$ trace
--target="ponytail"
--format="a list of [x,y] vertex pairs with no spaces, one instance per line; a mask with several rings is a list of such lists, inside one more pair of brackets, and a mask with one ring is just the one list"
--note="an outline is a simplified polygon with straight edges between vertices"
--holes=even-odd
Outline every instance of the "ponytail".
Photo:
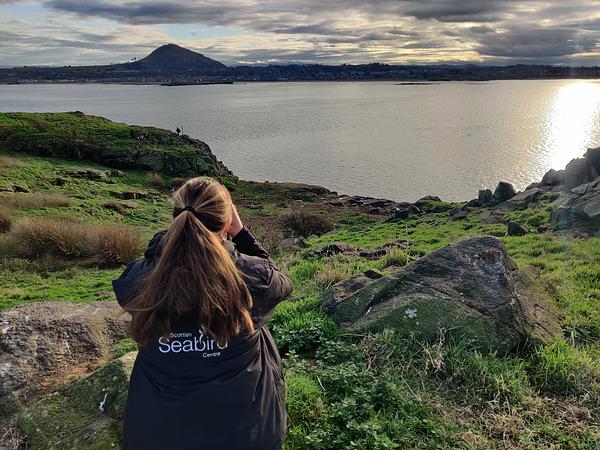
[[194,315],[206,334],[220,345],[224,345],[232,337],[244,331],[253,332],[254,327],[249,310],[252,305],[252,298],[244,281],[231,256],[222,243],[218,234],[224,230],[231,218],[231,199],[226,188],[210,178],[200,177],[188,181],[174,195],[174,216],[169,228],[162,240],[160,255],[152,272],[137,295],[125,308],[132,314],[131,335],[140,346],[144,346],[155,336],[169,337],[171,322],[181,316]]

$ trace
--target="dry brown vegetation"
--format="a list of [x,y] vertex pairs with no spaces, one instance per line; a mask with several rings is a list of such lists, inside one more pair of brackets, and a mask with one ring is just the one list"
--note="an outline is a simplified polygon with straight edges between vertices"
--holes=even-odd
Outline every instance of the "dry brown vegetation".
[[161,189],[165,187],[165,182],[163,178],[160,174],[155,172],[150,172],[152,173],[148,173],[148,179],[149,183],[158,189]]
[[17,256],[30,259],[42,259],[50,257],[61,258],[107,267],[117,266],[130,261],[139,255],[141,247],[141,239],[137,230],[123,225],[107,224],[92,225],[56,218],[29,217],[20,221],[14,226],[9,235],[15,252]]
[[113,199],[109,199],[102,204],[105,208],[111,209],[122,215],[126,215],[126,211],[124,206],[118,201]]
[[123,225],[113,225],[109,226],[98,226],[94,236],[92,250],[94,255],[98,256],[103,266],[115,267],[133,260],[139,256],[142,242],[139,233],[133,228]]
[[332,231],[333,226],[330,220],[323,216],[308,212],[302,211],[295,211],[281,217],[281,224],[286,228],[290,230],[298,236],[309,237],[307,236],[315,235],[319,236]]
[[69,197],[59,194],[48,192],[35,192],[33,193],[11,193],[0,195],[0,208],[9,209],[21,209],[40,208],[63,207],[68,207],[71,201]]
[[275,253],[280,248],[283,237],[283,233],[281,227],[277,221],[270,217],[250,216],[244,218],[244,224],[255,236],[268,253]]
[[0,233],[5,233],[11,230],[13,220],[8,210],[6,209],[0,209]]
[[0,172],[2,172],[7,169],[15,167],[18,167],[23,165],[22,161],[16,158],[6,155],[1,155],[0,153]]

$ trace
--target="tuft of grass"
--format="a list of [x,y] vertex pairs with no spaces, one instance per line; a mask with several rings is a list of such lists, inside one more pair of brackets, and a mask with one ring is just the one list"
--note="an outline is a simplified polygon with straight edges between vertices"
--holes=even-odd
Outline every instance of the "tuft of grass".
[[333,230],[333,225],[329,219],[321,215],[303,211],[295,211],[281,217],[282,226],[290,230],[297,236],[302,236],[307,237],[313,235],[320,236]]
[[0,233],[5,233],[9,232],[12,227],[13,221],[13,220],[11,215],[7,209],[0,209]]
[[89,254],[91,246],[91,236],[86,225],[71,221],[50,218],[28,217],[17,223],[10,234],[15,244],[17,256],[31,259],[46,256],[54,256],[69,259],[80,258]]
[[19,159],[8,155],[2,154],[0,154],[0,173],[1,173],[5,172],[7,168],[8,169],[22,166],[23,162]]
[[148,182],[153,186],[158,189],[161,189],[165,187],[165,182],[163,178],[159,173],[155,172],[148,173]]
[[88,224],[53,218],[27,217],[17,223],[10,234],[17,257],[32,259],[43,259],[48,257],[61,258],[68,260],[82,260],[87,264],[92,262],[103,267],[114,267],[130,261],[139,255],[141,244],[139,233],[134,229],[124,225],[106,224]]
[[535,349],[529,365],[531,377],[537,387],[545,391],[562,395],[588,396],[600,401],[600,362],[592,358],[585,352],[578,349],[561,337],[548,346],[541,346]]
[[141,251],[142,242],[138,231],[130,227],[119,224],[108,226],[95,226],[95,232],[92,241],[92,254],[99,258],[99,262],[102,267],[116,267],[129,262],[138,257]]
[[66,207],[70,205],[71,199],[64,195],[51,192],[36,192],[32,193],[11,193],[0,196],[0,207],[10,209],[26,209],[43,208]]

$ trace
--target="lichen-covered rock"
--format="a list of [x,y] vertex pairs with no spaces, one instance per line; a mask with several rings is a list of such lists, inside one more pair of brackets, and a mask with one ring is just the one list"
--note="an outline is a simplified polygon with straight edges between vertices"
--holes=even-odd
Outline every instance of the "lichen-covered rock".
[[356,291],[340,285],[333,287],[325,304],[327,310],[336,322],[354,331],[379,330],[388,327],[394,328],[401,334],[425,340],[436,339],[441,331],[455,338],[466,338],[474,345],[484,350],[506,353],[523,344],[529,339],[546,341],[560,333],[557,317],[553,310],[552,301],[536,279],[530,274],[519,271],[499,240],[494,237],[477,237],[464,240],[433,252],[387,276],[374,280],[360,279]]
[[121,448],[121,432],[129,380],[135,359],[137,353],[131,352],[118,359],[112,361],[83,379],[73,382],[60,390],[44,397],[39,401],[20,412],[17,418],[17,424],[26,439],[29,449],[62,449],[67,450],[94,449],[101,450]]
[[23,305],[4,311],[0,313],[0,397],[21,387],[38,376],[68,367],[73,364],[101,359],[111,354],[113,344],[126,336],[128,331],[129,315],[124,314],[116,302],[104,301],[84,303],[54,302],[42,302]]

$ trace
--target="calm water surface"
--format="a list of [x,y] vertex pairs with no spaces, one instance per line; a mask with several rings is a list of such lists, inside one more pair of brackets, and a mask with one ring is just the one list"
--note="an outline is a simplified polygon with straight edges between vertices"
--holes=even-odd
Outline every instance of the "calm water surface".
[[488,187],[493,189],[499,180],[510,181],[518,190],[540,178],[550,168],[563,168],[571,158],[581,156],[588,147],[600,146],[600,81],[531,81],[453,82],[428,85],[396,85],[391,82],[252,83],[229,85],[172,87],[108,85],[34,85],[0,86],[0,111],[66,111],[79,110],[118,121],[173,129],[182,124],[185,133],[206,141],[218,158],[242,178],[255,180],[292,181],[319,184],[343,193],[376,196],[412,202],[426,194],[434,194],[451,201],[467,200],[476,196],[478,189]]

